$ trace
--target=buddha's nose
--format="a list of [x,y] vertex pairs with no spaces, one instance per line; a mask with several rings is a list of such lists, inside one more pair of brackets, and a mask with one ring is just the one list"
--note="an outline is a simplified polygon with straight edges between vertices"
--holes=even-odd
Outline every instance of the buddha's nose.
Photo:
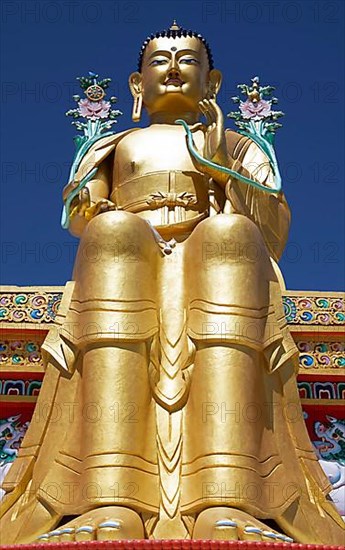
[[180,76],[180,72],[178,68],[176,67],[171,67],[168,72],[168,77],[171,78],[179,78]]

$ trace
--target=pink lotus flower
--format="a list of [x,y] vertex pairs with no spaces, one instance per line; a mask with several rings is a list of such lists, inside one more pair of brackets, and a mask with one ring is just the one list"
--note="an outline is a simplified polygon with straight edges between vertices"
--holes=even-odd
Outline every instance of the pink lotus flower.
[[243,118],[247,119],[260,120],[267,117],[271,114],[271,103],[262,99],[256,102],[253,102],[248,99],[244,102],[241,102],[239,107],[242,113]]
[[85,98],[78,101],[79,111],[80,115],[94,121],[98,119],[102,119],[107,118],[109,113],[110,107],[110,102],[104,101],[105,100],[97,101],[91,101]]

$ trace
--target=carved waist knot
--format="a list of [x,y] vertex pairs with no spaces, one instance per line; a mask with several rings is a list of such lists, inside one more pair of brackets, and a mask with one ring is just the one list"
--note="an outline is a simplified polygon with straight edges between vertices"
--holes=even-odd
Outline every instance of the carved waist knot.
[[176,206],[180,206],[189,207],[197,205],[197,198],[195,194],[187,192],[180,193],[162,192],[158,191],[149,195],[149,197],[146,202],[152,207],[161,207],[166,206],[172,208]]

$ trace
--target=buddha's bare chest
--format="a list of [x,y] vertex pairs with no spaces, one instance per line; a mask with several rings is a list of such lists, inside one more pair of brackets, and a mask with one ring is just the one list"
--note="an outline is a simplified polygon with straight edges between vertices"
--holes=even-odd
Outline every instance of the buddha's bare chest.
[[[162,129],[150,128],[136,131],[123,138],[117,147],[116,151],[114,167],[114,183],[122,183],[126,180],[139,177],[156,172],[171,171],[196,171],[187,148],[186,143],[185,134],[183,128],[168,127],[168,129]],[[199,131],[196,140],[197,146],[202,148],[203,136]]]

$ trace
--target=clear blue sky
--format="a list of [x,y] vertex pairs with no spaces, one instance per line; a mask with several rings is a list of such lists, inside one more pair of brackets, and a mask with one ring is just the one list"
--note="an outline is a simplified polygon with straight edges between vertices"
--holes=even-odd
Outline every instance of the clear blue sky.
[[60,227],[61,191],[67,180],[69,164],[74,152],[72,138],[75,132],[63,112],[75,105],[70,97],[79,90],[74,78],[91,70],[113,78],[112,92],[118,96],[118,107],[125,113],[116,127],[120,130],[130,127],[131,99],[127,85],[128,74],[135,69],[141,43],[149,33],[169,27],[174,17],[182,25],[204,34],[212,48],[216,66],[223,71],[224,84],[218,99],[225,113],[233,109],[229,97],[235,95],[237,83],[247,82],[252,76],[259,75],[262,83],[276,84],[280,108],[285,111],[284,126],[277,134],[276,146],[284,181],[284,189],[292,211],[292,223],[288,245],[281,264],[288,289],[341,290],[344,286],[344,82],[343,78],[344,28],[344,1],[280,0],[132,1],[99,0],[11,1],[3,0],[1,4],[2,38],[2,81],[1,250],[2,254],[1,283],[23,285],[62,285],[71,277],[76,240]]

